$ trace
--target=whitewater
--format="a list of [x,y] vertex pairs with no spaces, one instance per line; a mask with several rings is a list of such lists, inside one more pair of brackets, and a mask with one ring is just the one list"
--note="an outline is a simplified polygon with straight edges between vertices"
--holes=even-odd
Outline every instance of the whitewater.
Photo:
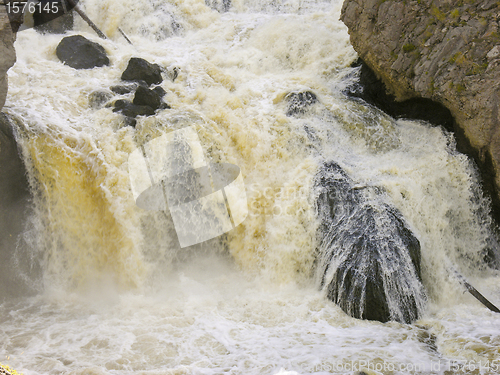
[[[62,64],[54,53],[62,35],[40,34],[31,29],[18,33],[16,42],[17,62],[9,71],[9,94],[3,111],[18,119],[16,133],[33,193],[33,208],[21,239],[12,255],[12,264],[30,287],[28,294],[0,301],[0,361],[26,375],[59,374],[359,374],[496,374],[500,372],[500,317],[477,302],[449,272],[450,264],[494,304],[500,306],[500,272],[485,266],[484,249],[496,246],[487,198],[483,196],[474,164],[456,149],[452,134],[424,122],[391,118],[375,108],[345,95],[345,88],[356,84],[358,69],[351,66],[358,59],[340,17],[341,0],[234,0],[226,13],[222,2],[198,0],[82,0],[79,5],[110,39],[99,39],[80,18],[69,35],[79,34],[104,46],[111,66],[79,71]],[[315,210],[315,177],[324,160],[337,162],[360,187],[375,185],[402,214],[422,246],[422,282],[428,297],[422,317],[413,324],[368,322],[349,317],[320,290],[315,269],[319,222]],[[159,136],[188,126],[195,128],[206,158],[212,162],[231,163],[240,167],[248,201],[248,215],[243,223],[222,236],[188,248],[179,247],[174,226],[166,213],[138,208],[131,190],[128,162],[130,153]],[[139,57],[162,66],[168,108],[150,117],[139,117],[135,128],[125,125],[123,116],[106,105],[95,107],[91,94],[119,84],[130,57]],[[287,117],[287,94],[312,91],[319,100],[307,113]],[[129,45],[117,29],[121,28],[134,44]]]

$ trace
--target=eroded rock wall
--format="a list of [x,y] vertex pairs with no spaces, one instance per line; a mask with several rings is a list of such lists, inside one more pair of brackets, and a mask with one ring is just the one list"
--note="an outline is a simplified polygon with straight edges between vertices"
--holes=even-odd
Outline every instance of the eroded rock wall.
[[16,61],[16,56],[14,47],[15,35],[12,30],[6,10],[5,6],[1,5],[0,8],[0,110],[4,106],[7,94],[8,83],[7,80],[7,72],[9,68],[13,66]]
[[390,93],[400,100],[418,97],[431,99],[442,104],[450,110],[456,121],[457,130],[465,139],[470,152],[480,167],[485,183],[491,187],[497,219],[500,212],[500,120],[499,116],[500,88],[500,0],[477,1],[473,0],[344,0],[341,19],[348,27],[352,45],[364,61],[381,79]]
[[[21,275],[21,269],[19,265],[23,263],[20,254],[22,235],[29,212],[30,193],[24,165],[19,152],[15,136],[16,121],[4,113],[0,113],[0,301],[6,297],[15,297],[30,290]],[[15,35],[11,27],[5,6],[0,5],[0,111],[4,106],[7,94],[7,70],[14,65],[16,58],[14,47]]]

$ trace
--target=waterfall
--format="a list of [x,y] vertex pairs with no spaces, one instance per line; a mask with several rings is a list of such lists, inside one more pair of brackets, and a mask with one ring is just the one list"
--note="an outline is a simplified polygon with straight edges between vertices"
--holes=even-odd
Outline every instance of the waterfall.
[[[492,331],[499,333],[498,319],[477,307],[447,270],[448,261],[498,305],[498,272],[488,268],[484,257],[497,251],[487,199],[482,194],[474,164],[456,149],[452,134],[425,122],[392,118],[362,101],[346,97],[344,88],[355,83],[358,68],[350,67],[356,58],[345,27],[339,20],[341,1],[283,0],[233,1],[227,10],[204,0],[82,0],[79,5],[110,39],[99,40],[83,21],[75,18],[75,32],[103,45],[110,59],[110,66],[78,71],[61,63],[54,53],[62,35],[39,34],[31,28],[17,34],[18,63],[9,71],[9,95],[4,111],[17,119],[17,137],[33,194],[31,215],[17,250],[26,266],[18,268],[37,295],[0,304],[0,354],[12,357],[12,366],[26,374],[85,371],[129,374],[137,372],[275,374],[282,368],[301,373],[319,372],[317,365],[386,361],[403,364],[470,358],[466,348],[453,352],[463,334],[478,346],[477,360],[492,360],[496,339],[484,331],[470,332],[463,328],[468,320],[491,322]],[[206,163],[238,166],[246,192],[248,214],[243,222],[220,236],[189,247],[181,247],[173,218],[167,210],[146,210],[138,206],[131,182],[130,155],[147,150],[152,141],[189,127],[196,134]],[[167,108],[150,117],[138,116],[135,128],[126,124],[124,116],[111,110],[114,100],[132,100],[134,93],[112,94],[131,57],[139,57],[161,66]],[[354,318],[371,318],[370,312],[354,300],[378,293],[361,284],[343,289],[333,286],[347,281],[346,275],[370,276],[376,266],[387,299],[383,314],[393,321],[416,322],[414,326],[392,322],[385,325]],[[440,354],[430,351],[421,335],[437,335]],[[91,105],[97,91],[110,96],[101,106]],[[345,259],[355,263],[357,268],[341,268]],[[128,44],[117,29],[121,28],[134,44]],[[378,260],[376,265],[358,254],[367,254]],[[348,252],[361,247],[365,253]],[[397,354],[387,348],[395,343]]]

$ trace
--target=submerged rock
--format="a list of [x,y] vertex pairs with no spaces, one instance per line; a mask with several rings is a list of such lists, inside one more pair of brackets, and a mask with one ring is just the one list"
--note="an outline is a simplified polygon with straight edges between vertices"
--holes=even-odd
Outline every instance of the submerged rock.
[[160,66],[156,64],[152,64],[145,60],[141,58],[137,58],[133,57],[130,60],[126,69],[122,74],[121,79],[125,81],[138,81],[143,80],[149,85],[156,84],[160,84],[163,80],[161,74],[161,70]]
[[129,102],[125,100],[117,100],[115,103],[115,107],[112,112],[120,112],[125,116],[134,118],[137,116],[151,116],[155,114],[155,110],[151,107],[147,105],[137,105]]
[[113,96],[110,92],[102,91],[95,91],[89,94],[89,106],[94,109],[96,109],[100,108],[106,104],[112,97]]
[[110,62],[107,56],[106,52],[102,46],[85,38],[80,35],[76,35],[63,38],[56,49],[56,53],[59,59],[67,65],[75,69],[91,69],[97,67],[108,66]]
[[407,323],[415,321],[421,314],[426,298],[420,275],[420,244],[397,209],[384,202],[378,193],[372,188],[358,188],[338,164],[331,162],[323,166],[316,179],[316,186],[318,190],[317,211],[322,224],[320,230],[322,238],[317,259],[317,270],[321,286],[327,292],[327,297],[341,307],[343,311],[353,317],[384,322],[391,320]]
[[286,115],[291,116],[297,114],[304,114],[306,109],[317,102],[317,98],[315,94],[309,91],[293,93],[288,94],[285,98],[288,102],[288,107]]
[[212,9],[217,11],[221,13],[229,11],[229,10],[231,6],[231,0],[205,0],[205,4],[208,6]]

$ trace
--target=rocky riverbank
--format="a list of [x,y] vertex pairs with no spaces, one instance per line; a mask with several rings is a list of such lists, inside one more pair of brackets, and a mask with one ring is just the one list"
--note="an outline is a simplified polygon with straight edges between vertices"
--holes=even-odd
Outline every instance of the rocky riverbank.
[[345,0],[341,18],[348,27],[351,42],[361,58],[384,83],[388,91],[399,101],[415,98],[427,98],[439,103],[449,109],[455,120],[455,132],[460,150],[474,157],[480,169],[485,188],[492,196],[495,219],[500,220],[500,119],[499,114],[500,78],[500,2],[493,0],[478,2],[470,0],[451,1],[409,0],[404,2],[392,0]]
[[[0,298],[7,296],[16,296],[23,290],[24,284],[18,275],[18,271],[12,267],[12,256],[15,251],[27,217],[30,195],[25,167],[20,156],[14,132],[15,125],[13,119],[4,113],[0,113],[0,286]],[[0,6],[0,110],[4,106],[7,94],[7,71],[14,65],[16,58],[14,47],[15,35],[12,30],[10,22],[4,6]]]
[[16,56],[14,47],[15,35],[13,32],[5,6],[0,6],[0,51],[1,55],[0,62],[0,111],[5,103],[8,85],[7,78],[7,71],[13,66],[16,61]]

